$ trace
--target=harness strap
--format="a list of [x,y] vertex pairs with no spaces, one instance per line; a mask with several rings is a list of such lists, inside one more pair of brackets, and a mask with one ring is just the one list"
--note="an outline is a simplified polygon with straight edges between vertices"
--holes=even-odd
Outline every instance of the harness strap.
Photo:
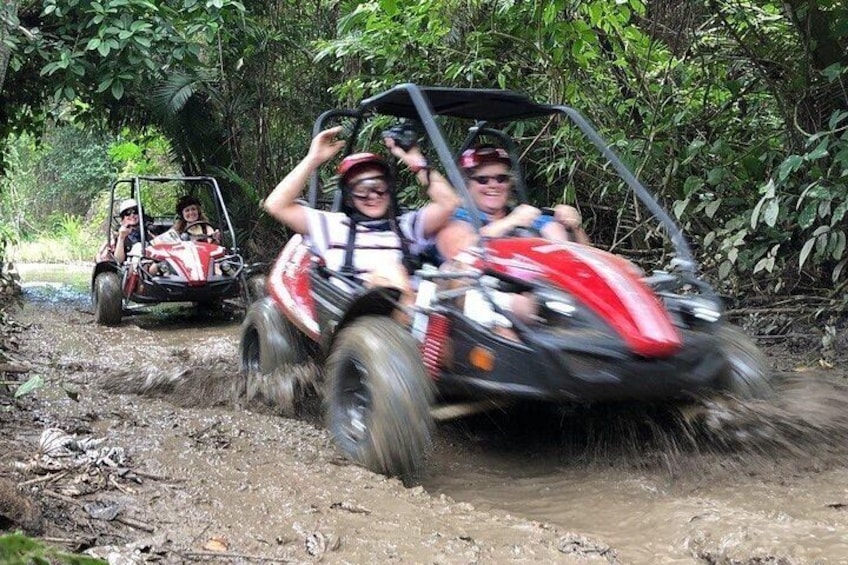
[[344,261],[341,271],[345,273],[355,274],[356,272],[353,266],[353,254],[355,247],[355,241],[357,229],[357,223],[355,219],[351,217],[348,218],[350,222],[348,228],[349,228]]
[[[400,242],[402,257],[402,263],[407,270],[412,273],[416,267],[410,252],[409,240],[405,236],[398,223],[397,218],[393,216],[388,221],[388,228],[397,235]],[[356,248],[355,243],[358,224],[356,218],[349,216],[350,221],[344,261],[341,271],[345,273],[357,274],[357,270],[354,268],[353,261],[354,252]]]

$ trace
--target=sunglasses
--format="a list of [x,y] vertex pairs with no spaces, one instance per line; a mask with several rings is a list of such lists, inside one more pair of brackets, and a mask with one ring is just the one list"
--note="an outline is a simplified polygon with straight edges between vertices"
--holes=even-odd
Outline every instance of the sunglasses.
[[132,209],[124,211],[120,215],[120,217],[123,218],[132,215],[138,215],[138,210],[136,209]]
[[499,184],[503,184],[511,181],[513,177],[509,174],[499,174],[497,175],[483,175],[471,176],[470,179],[479,184],[484,185],[488,185],[491,180]]
[[372,193],[380,197],[386,195],[389,191],[389,186],[383,177],[373,177],[360,180],[350,187],[350,192],[353,197],[357,199],[364,200],[368,199]]
[[501,148],[489,147],[482,147],[475,150],[477,157],[483,160],[489,160],[510,159],[509,155],[506,150]]

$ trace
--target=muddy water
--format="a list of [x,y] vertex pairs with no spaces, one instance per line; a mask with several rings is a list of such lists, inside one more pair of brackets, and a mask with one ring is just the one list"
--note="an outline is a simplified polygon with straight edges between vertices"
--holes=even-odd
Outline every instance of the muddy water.
[[[614,547],[620,563],[848,563],[848,395],[843,371],[789,373],[781,396],[773,402],[758,404],[715,403],[680,411],[649,407],[610,406],[570,411],[531,406],[441,424],[429,472],[421,481],[430,494],[443,494],[484,511],[501,512],[552,524],[563,530],[585,533]],[[127,371],[148,379],[145,392],[189,406],[229,405],[238,330],[237,316],[209,317],[184,307],[172,307],[129,318],[117,329],[78,325],[66,358],[84,357],[88,348],[106,345],[126,356]],[[87,271],[57,278],[35,269],[21,270],[28,302],[87,312]],[[246,415],[235,411],[225,416],[233,427]],[[197,428],[206,429],[205,415],[198,415]],[[171,383],[168,387],[154,386],[163,376]],[[112,374],[117,380],[127,375],[118,370]],[[789,372],[790,364],[774,361]]]

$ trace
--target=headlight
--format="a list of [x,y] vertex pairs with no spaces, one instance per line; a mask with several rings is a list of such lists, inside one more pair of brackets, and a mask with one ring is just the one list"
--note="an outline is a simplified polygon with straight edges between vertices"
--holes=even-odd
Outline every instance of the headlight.
[[674,294],[662,293],[658,296],[660,296],[667,308],[671,313],[675,313],[689,324],[703,322],[710,323],[714,323],[721,319],[723,311],[721,305],[715,301],[701,296],[694,295],[688,296],[683,296]]
[[573,298],[568,294],[561,291],[550,289],[540,289],[536,294],[538,300],[541,306],[557,314],[568,317],[573,316],[577,310],[577,306]]
[[222,258],[215,262],[220,273],[225,276],[236,276],[243,267],[243,261],[238,255],[231,255]]

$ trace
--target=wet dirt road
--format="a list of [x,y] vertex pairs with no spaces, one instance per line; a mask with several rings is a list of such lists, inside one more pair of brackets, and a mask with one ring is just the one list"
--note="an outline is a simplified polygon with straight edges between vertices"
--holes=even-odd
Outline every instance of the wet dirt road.
[[[126,319],[119,329],[94,327],[86,294],[77,287],[32,285],[19,318],[35,327],[28,347],[47,351],[48,365],[65,372],[76,387],[99,387],[87,397],[110,413],[95,418],[90,431],[124,442],[149,473],[181,478],[180,486],[158,484],[152,493],[140,488],[137,515],[155,522],[180,546],[200,546],[217,533],[227,537],[230,553],[273,555],[295,560],[323,559],[332,562],[569,562],[573,560],[627,563],[848,563],[848,397],[843,370],[802,370],[783,351],[772,349],[772,363],[787,375],[783,393],[775,402],[761,405],[722,403],[681,411],[614,406],[572,411],[525,407],[445,423],[439,426],[436,450],[419,487],[408,488],[340,461],[314,415],[294,420],[271,414],[234,408],[232,382],[237,362],[238,319],[225,316],[207,317],[184,308]],[[54,420],[80,419],[80,403],[44,392]],[[309,539],[321,549],[310,553]]]

